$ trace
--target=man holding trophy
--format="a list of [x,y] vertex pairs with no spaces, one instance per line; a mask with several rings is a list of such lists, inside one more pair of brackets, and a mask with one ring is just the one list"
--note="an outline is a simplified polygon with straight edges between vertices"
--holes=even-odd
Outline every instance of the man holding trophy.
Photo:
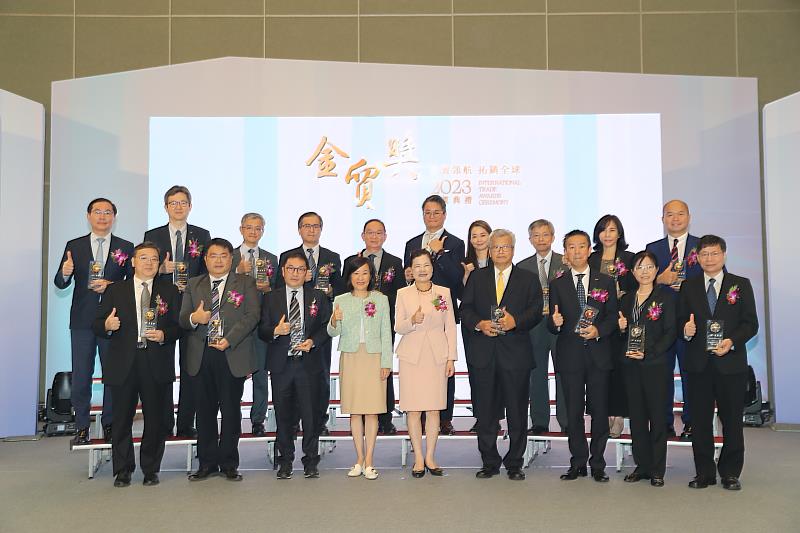
[[[679,292],[678,323],[683,325],[683,336],[687,343],[686,364],[690,376],[689,393],[694,408],[692,445],[697,476],[688,484],[692,488],[705,488],[716,483],[716,470],[720,475],[723,488],[730,490],[741,490],[739,478],[744,462],[743,412],[748,368],[746,343],[758,332],[758,321],[752,286],[748,279],[724,271],[726,256],[726,242],[716,235],[705,235],[698,240],[697,257],[704,274],[686,281]],[[713,419],[715,404],[722,424],[724,443],[716,468],[714,460]]]

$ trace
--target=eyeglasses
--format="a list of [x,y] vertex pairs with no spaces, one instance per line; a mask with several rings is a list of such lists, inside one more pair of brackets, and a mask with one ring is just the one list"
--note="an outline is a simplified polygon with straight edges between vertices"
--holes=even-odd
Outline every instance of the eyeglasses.
[[724,253],[719,251],[715,251],[713,252],[702,252],[698,253],[698,257],[701,258],[705,259],[714,258],[720,257]]
[[633,269],[639,272],[649,272],[655,269],[656,267],[655,265],[650,264],[646,265],[638,265]]
[[174,201],[169,201],[168,204],[169,206],[174,208],[179,206],[183,207],[187,207],[189,204],[189,202],[185,200],[178,201],[172,200]]
[[96,209],[92,211],[93,214],[97,216],[106,215],[104,216],[109,216],[113,214],[113,210],[102,210]]
[[208,257],[212,260],[217,260],[221,259],[225,260],[231,257],[230,254],[226,253],[221,253],[223,254],[209,254]]
[[264,228],[263,226],[257,226],[247,225],[245,226],[241,226],[241,229],[245,231],[254,231],[259,232],[257,233],[263,232]]
[[363,233],[367,236],[370,237],[382,237],[387,234],[386,233],[385,231],[368,231]]
[[140,257],[135,257],[136,262],[139,263],[158,263],[160,258],[156,257],[146,257],[142,256]]
[[323,227],[322,226],[321,224],[304,224],[300,225],[301,229],[310,230],[319,230]]
[[285,268],[288,273],[300,274],[304,274],[307,272],[308,268],[304,266],[298,267],[288,266],[283,267]]
[[436,217],[440,216],[445,212],[441,210],[434,210],[432,211],[425,211],[423,212],[424,216],[429,217]]
[[508,251],[513,250],[514,246],[512,245],[507,244],[503,245],[499,245],[491,246],[492,250],[497,252],[502,251]]

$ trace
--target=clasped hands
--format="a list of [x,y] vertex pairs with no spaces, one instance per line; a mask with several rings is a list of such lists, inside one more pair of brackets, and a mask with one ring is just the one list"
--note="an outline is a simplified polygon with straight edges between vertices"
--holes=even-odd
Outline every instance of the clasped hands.
[[[499,331],[507,332],[514,329],[516,326],[516,322],[514,316],[509,313],[506,307],[501,308],[504,313],[502,317],[498,319],[496,323],[491,320],[482,320],[476,325],[484,335],[491,337],[495,337],[499,335]],[[499,330],[497,327],[499,324]]]

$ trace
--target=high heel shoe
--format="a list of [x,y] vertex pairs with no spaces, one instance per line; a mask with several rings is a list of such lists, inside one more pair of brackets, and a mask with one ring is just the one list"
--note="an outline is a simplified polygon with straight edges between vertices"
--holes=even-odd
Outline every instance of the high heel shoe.
[[423,467],[423,469],[418,471],[412,469],[411,473],[413,478],[421,478],[425,475],[426,471],[425,467]]
[[432,476],[437,476],[437,477],[445,475],[443,469],[439,467],[433,468],[431,468],[426,465],[425,468]]

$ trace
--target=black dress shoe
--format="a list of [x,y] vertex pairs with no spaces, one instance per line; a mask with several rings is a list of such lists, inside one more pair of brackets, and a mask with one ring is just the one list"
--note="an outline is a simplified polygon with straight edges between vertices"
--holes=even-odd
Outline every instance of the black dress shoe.
[[630,473],[624,477],[624,482],[632,483],[637,482],[641,480],[651,479],[651,475],[644,473],[640,472],[636,471]]
[[176,432],[176,436],[181,438],[192,439],[197,438],[197,432],[195,428],[190,427],[188,428],[180,429]]
[[317,466],[315,465],[308,465],[304,467],[304,477],[307,478],[319,478],[319,471]]
[[412,470],[411,474],[413,478],[423,478],[426,472],[426,468],[422,468],[424,469],[418,471],[412,469]]
[[291,464],[284,463],[280,465],[279,469],[276,475],[277,479],[291,479],[293,472]]
[[108,424],[103,426],[103,438],[107,444],[112,442],[112,428],[111,424]]
[[688,426],[685,426],[683,431],[680,436],[680,439],[684,441],[691,441],[692,437],[692,426],[690,425],[686,425]]
[[393,423],[389,422],[388,424],[380,426],[379,429],[379,434],[384,435],[395,435],[397,434],[397,430]]
[[143,484],[145,486],[154,486],[159,484],[159,478],[157,473],[153,473],[149,474],[145,474]]
[[663,477],[657,477],[655,476],[651,478],[650,483],[652,486],[657,487],[663,487],[665,483]]
[[131,478],[131,473],[127,470],[123,470],[117,474],[114,482],[114,486],[119,488],[126,487],[130,486]]
[[732,476],[730,477],[726,477],[722,478],[722,485],[723,489],[728,490],[732,490],[736,491],[741,490],[742,486],[738,478]]
[[485,466],[479,470],[476,474],[476,478],[482,479],[486,479],[490,478],[499,474],[499,468],[491,468]]
[[512,468],[507,470],[507,477],[511,480],[518,481],[525,480],[526,476],[524,472],[519,468]]
[[702,489],[706,488],[711,485],[716,485],[716,479],[705,479],[697,475],[693,480],[689,482],[688,487],[695,489]]
[[83,428],[78,430],[75,436],[70,442],[71,445],[87,445],[91,443],[91,440],[89,436],[89,427]]
[[243,477],[235,467],[230,469],[224,470],[222,472],[225,477],[227,481],[242,481]]
[[471,428],[469,430],[470,433],[476,434],[477,432],[477,426],[478,424],[476,420],[475,422]]
[[605,470],[597,469],[599,470],[592,470],[591,474],[594,481],[599,482],[606,482],[610,481],[608,476],[605,472]]
[[455,430],[453,426],[451,421],[445,421],[440,423],[440,435],[453,435],[455,434]]
[[560,480],[574,480],[580,477],[587,477],[587,468],[584,466],[580,467],[575,467],[568,469],[568,471],[560,476]]
[[252,426],[251,432],[254,437],[264,437],[266,434],[265,427],[263,423],[253,423]]
[[321,436],[330,436],[330,431],[327,426],[324,426],[320,429],[319,434]]
[[444,470],[440,467],[431,468],[426,465],[425,468],[432,476],[440,477],[444,475]]
[[218,469],[214,467],[200,467],[197,471],[193,473],[188,476],[189,481],[197,481],[204,480],[217,473]]
[[534,425],[527,431],[528,435],[540,435],[548,431],[549,429],[548,427],[542,426]]

